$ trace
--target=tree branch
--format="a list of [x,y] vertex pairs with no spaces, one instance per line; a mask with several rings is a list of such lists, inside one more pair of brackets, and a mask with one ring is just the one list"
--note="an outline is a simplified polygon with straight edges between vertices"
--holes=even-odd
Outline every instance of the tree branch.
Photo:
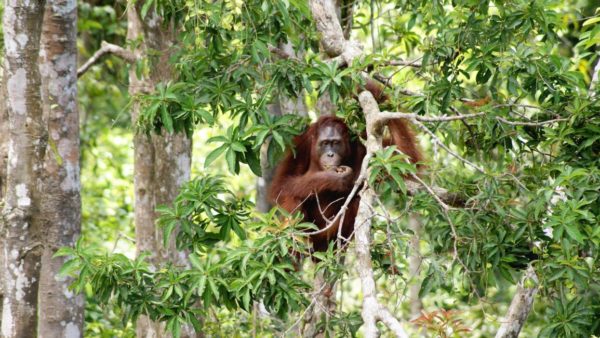
[[98,62],[100,58],[106,54],[113,54],[121,58],[129,63],[133,63],[137,61],[137,57],[130,51],[124,48],[117,45],[112,44],[102,40],[101,48],[94,53],[77,71],[77,78],[81,77],[91,66]]
[[409,67],[418,68],[422,67],[422,63],[417,60],[419,59],[410,61],[404,60],[393,60],[388,63],[388,65],[393,66],[398,66]]
[[[496,338],[514,338],[518,336],[533,305],[534,297],[538,290],[538,278],[531,264],[529,265],[517,287],[517,290],[506,315],[495,337]],[[531,288],[526,286],[528,280],[534,281],[534,284]]]
[[[372,216],[371,207],[375,198],[375,193],[369,185],[365,184],[360,194],[360,201],[355,224],[355,234],[357,261],[357,266],[362,287],[363,303],[361,314],[364,322],[364,331],[365,337],[378,337],[377,321],[381,321],[398,337],[409,337],[400,323],[387,308],[378,302],[376,285],[372,265],[370,249],[370,233]],[[376,152],[382,149],[382,140],[384,119],[379,118],[379,108],[372,94],[364,90],[359,96],[359,101],[363,110],[367,126],[366,155],[361,167],[361,175],[368,173],[369,158]]]

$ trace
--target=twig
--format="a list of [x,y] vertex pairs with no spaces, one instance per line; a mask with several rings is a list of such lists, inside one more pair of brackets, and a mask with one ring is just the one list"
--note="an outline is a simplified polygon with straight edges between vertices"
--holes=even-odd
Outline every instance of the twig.
[[111,253],[113,253],[116,251],[119,240],[122,238],[129,240],[131,243],[135,244],[136,242],[136,240],[135,239],[128,236],[121,232],[120,231],[117,235],[117,237],[115,240]]
[[414,118],[413,123],[422,130],[429,134],[435,142],[447,152],[454,157],[458,159],[464,163],[472,167],[482,173],[487,174],[484,169],[480,167],[453,151],[447,146],[432,132],[424,125],[420,122]]
[[401,60],[393,60],[388,62],[387,64],[391,66],[398,66],[409,67],[418,68],[422,67],[422,63],[418,61],[423,58],[418,58],[416,59],[411,61]]
[[460,114],[452,116],[435,116],[435,117],[419,115],[415,113],[389,112],[385,111],[379,113],[378,118],[385,120],[398,119],[406,119],[423,122],[445,122],[452,121],[461,120],[479,117],[484,116],[487,112],[481,112],[470,114]]
[[130,51],[124,48],[117,45],[112,44],[102,40],[101,48],[94,53],[77,71],[77,77],[81,77],[91,66],[98,62],[100,58],[106,54],[113,54],[121,58],[129,63],[133,63],[137,61],[137,57]]
[[541,126],[558,122],[568,121],[568,119],[564,118],[560,118],[549,120],[537,122],[519,121],[510,121],[502,117],[498,116],[494,117],[499,121],[503,123],[515,126],[533,126],[531,127]]

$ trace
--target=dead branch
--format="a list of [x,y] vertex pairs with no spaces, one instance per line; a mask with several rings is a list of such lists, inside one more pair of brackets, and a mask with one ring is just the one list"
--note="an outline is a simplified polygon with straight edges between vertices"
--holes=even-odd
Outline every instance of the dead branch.
[[112,54],[121,58],[129,63],[133,63],[138,60],[134,53],[124,48],[117,45],[112,44],[102,40],[101,48],[94,53],[77,71],[77,78],[81,77],[91,66],[98,62],[100,58],[106,54]]

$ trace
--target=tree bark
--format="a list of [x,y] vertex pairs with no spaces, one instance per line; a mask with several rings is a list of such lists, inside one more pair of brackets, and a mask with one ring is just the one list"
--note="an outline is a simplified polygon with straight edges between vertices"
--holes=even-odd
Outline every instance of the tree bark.
[[[535,295],[538,290],[538,278],[532,266],[530,265],[525,272],[522,279],[517,286],[517,290],[513,298],[506,316],[502,322],[500,327],[495,337],[498,338],[517,338],[532,308]],[[525,284],[528,279],[532,280],[534,285],[531,287],[526,287]]]
[[[6,85],[3,67],[0,67],[0,206],[4,203],[6,183],[6,176],[8,153],[8,116],[6,106]],[[4,260],[5,230],[5,222],[0,214],[0,267],[3,267]],[[4,296],[4,274],[0,274],[0,329],[2,322],[2,307]]]
[[[361,282],[363,297],[363,303],[361,312],[365,337],[379,337],[379,332],[376,322],[381,321],[391,330],[396,337],[409,337],[400,323],[377,299],[377,291],[372,264],[370,248],[371,240],[370,233],[373,215],[373,206],[376,196],[375,192],[369,185],[365,184],[360,193],[360,201],[355,224],[355,249],[357,257],[357,268]],[[365,144],[367,152],[361,168],[361,175],[368,175],[369,170],[368,165],[371,156],[382,148],[382,142],[384,121],[378,117],[380,111],[374,98],[370,92],[364,91],[359,96],[359,101],[365,116],[367,130],[367,138]]]
[[4,250],[5,257],[2,272],[5,276],[5,295],[3,303],[1,335],[6,338],[19,337],[37,337],[38,288],[39,284],[43,241],[42,232],[43,220],[40,210],[42,196],[39,183],[41,177],[47,137],[43,117],[42,104],[40,92],[41,82],[38,64],[40,48],[40,39],[45,1],[33,1],[6,0],[4,10],[3,23],[5,50],[5,67],[7,98],[6,102],[9,120],[6,196],[3,212],[4,222],[7,229]]
[[[6,191],[6,183],[8,156],[8,134],[9,130],[8,121],[8,113],[6,105],[7,96],[6,91],[6,85],[5,76],[2,65],[0,65],[0,201],[3,201]],[[2,242],[0,242],[0,259],[2,254]],[[0,235],[2,232],[2,228],[0,223]],[[0,291],[2,287],[0,283]],[[2,279],[0,275],[0,282]]]
[[409,289],[410,313],[411,319],[419,317],[423,309],[422,301],[419,296],[421,286],[420,275],[422,260],[420,249],[420,241],[422,229],[421,222],[417,213],[412,213],[409,217],[409,227],[413,233],[409,243],[410,250],[410,254],[408,258],[409,268],[409,282],[410,284]]
[[41,42],[41,65],[43,109],[49,136],[44,162],[43,187],[44,199],[41,206],[41,212],[44,216],[44,245],[39,295],[39,337],[81,337],[83,330],[83,297],[67,290],[73,279],[57,275],[66,260],[64,257],[53,258],[54,253],[62,246],[73,246],[81,231],[80,164],[79,115],[77,107],[77,0],[47,0],[43,24]]
[[[164,248],[162,231],[155,226],[156,215],[155,210],[157,206],[171,203],[178,193],[180,186],[190,178],[191,162],[191,141],[183,133],[169,134],[163,131],[161,135],[148,135],[138,132],[134,137],[134,182],[136,238],[137,252],[147,251],[151,253],[150,260],[156,267],[167,260],[182,265],[188,263],[184,253],[179,255],[175,249],[173,240],[168,248]],[[143,36],[143,41],[134,52],[136,59],[147,56],[150,49],[156,51],[160,58],[152,63],[152,68],[148,76],[136,77],[134,65],[129,72],[129,92],[132,97],[144,92],[152,91],[157,83],[167,81],[172,78],[172,70],[169,64],[169,59],[175,32],[172,25],[166,27],[162,25],[162,19],[153,11],[149,11],[145,21],[140,18],[136,6],[130,5],[128,9],[128,40],[134,41]],[[167,337],[163,324],[152,322],[147,316],[141,316],[137,323],[137,337]],[[135,127],[140,111],[140,105],[136,102],[132,107],[132,123]],[[193,331],[185,328],[183,336],[193,336]]]

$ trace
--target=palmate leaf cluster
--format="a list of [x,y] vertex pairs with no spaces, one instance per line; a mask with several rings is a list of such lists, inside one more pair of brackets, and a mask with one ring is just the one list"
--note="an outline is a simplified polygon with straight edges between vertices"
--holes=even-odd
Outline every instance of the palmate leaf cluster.
[[[266,143],[268,160],[273,164],[308,121],[291,115],[275,116],[269,113],[269,105],[281,99],[303,97],[311,109],[315,98],[328,94],[355,133],[361,136],[362,116],[353,93],[359,85],[359,70],[388,80],[390,100],[381,109],[434,116],[481,113],[477,118],[448,122],[423,122],[430,133],[418,133],[427,161],[421,179],[460,195],[466,204],[446,211],[428,191],[405,197],[405,180],[415,169],[390,147],[373,158],[368,183],[376,187],[383,204],[398,212],[418,214],[424,226],[421,241],[423,252],[421,298],[434,297],[441,289],[462,304],[473,304],[497,289],[503,294],[520,279],[522,269],[531,263],[538,274],[540,291],[535,301],[541,308],[529,318],[542,336],[587,336],[597,332],[598,309],[590,305],[599,302],[600,186],[600,103],[595,95],[600,89],[590,84],[600,42],[600,28],[595,12],[581,4],[555,0],[476,1],[472,0],[396,1],[355,2],[353,37],[364,44],[367,56],[346,69],[318,54],[318,38],[305,1],[185,1],[153,0],[144,2],[145,15],[156,9],[163,18],[177,22],[183,32],[172,61],[178,77],[137,98],[143,108],[138,127],[140,132],[192,132],[197,124],[219,125],[226,120],[222,133],[210,140],[215,146],[204,161],[209,172],[218,158],[224,157],[231,173],[239,173],[241,164],[247,164],[256,175],[260,174],[259,152]],[[78,283],[91,283],[103,293],[116,295],[126,285],[151,298],[146,309],[158,320],[187,322],[198,300],[205,306],[247,309],[254,301],[262,300],[271,312],[283,315],[303,308],[305,285],[293,269],[289,252],[306,251],[293,228],[277,219],[275,212],[254,217],[250,203],[231,194],[217,177],[194,178],[171,207],[161,208],[159,223],[166,235],[172,234],[179,249],[191,251],[191,270],[168,267],[151,272],[143,284],[124,272],[139,263],[112,256],[97,256],[77,249],[71,252],[76,258],[67,270],[86,269]],[[383,244],[406,239],[396,233],[412,234],[403,220],[395,221],[390,234],[381,218],[374,221],[374,231],[387,237],[372,249],[380,277],[385,280],[398,267],[402,268],[408,251],[407,245],[382,249]],[[416,60],[421,67],[393,66],[395,60]],[[386,280],[386,289],[404,291],[404,283]],[[351,311],[340,314],[348,327],[355,327]],[[146,303],[128,298],[124,306]],[[290,53],[282,57],[273,47]],[[462,158],[450,155],[440,143]],[[320,261],[331,263],[326,253]],[[140,314],[141,305],[130,313]],[[181,302],[192,289],[190,298]]]
[[261,302],[271,314],[283,318],[306,307],[309,285],[296,274],[294,253],[289,252],[291,248],[299,254],[308,252],[304,242],[298,240],[295,235],[294,218],[290,217],[290,226],[281,229],[282,217],[276,209],[254,221],[248,217],[254,206],[245,200],[236,199],[220,177],[206,176],[191,181],[184,186],[180,195],[171,208],[164,207],[159,210],[158,224],[165,232],[165,242],[168,243],[171,235],[176,234],[176,248],[190,253],[188,257],[190,266],[178,266],[170,263],[157,267],[148,260],[152,253],[144,253],[132,260],[121,254],[104,254],[91,247],[84,247],[81,240],[74,248],[63,248],[55,255],[71,257],[62,268],[61,274],[78,275],[72,287],[78,292],[91,287],[99,304],[112,304],[122,309],[125,315],[123,321],[134,321],[139,315],[147,315],[153,320],[166,322],[168,330],[178,337],[182,325],[191,324],[198,332],[202,332],[202,324],[197,320],[212,310],[221,307],[234,311],[241,310],[250,311],[255,302]]

